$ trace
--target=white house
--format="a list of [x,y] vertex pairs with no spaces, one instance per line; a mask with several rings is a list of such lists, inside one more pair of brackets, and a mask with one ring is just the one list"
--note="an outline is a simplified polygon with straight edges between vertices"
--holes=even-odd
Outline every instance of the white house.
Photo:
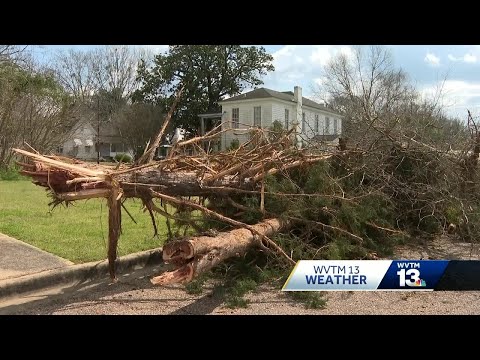
[[223,126],[235,129],[222,133],[221,148],[224,149],[229,146],[234,139],[238,139],[241,144],[248,140],[248,134],[247,129],[255,126],[265,128],[271,127],[274,121],[279,121],[285,129],[296,128],[298,145],[302,146],[311,141],[323,141],[333,144],[337,144],[342,131],[342,116],[323,105],[302,96],[302,88],[296,85],[293,91],[280,92],[265,88],[259,88],[249,92],[223,100],[218,103],[222,108],[222,116]]
[[96,135],[96,131],[89,122],[80,122],[75,125],[66,141],[57,150],[58,154],[85,160],[92,160],[97,158],[97,155],[95,147]]
[[84,160],[97,160],[97,140],[100,150],[100,158],[105,159],[113,158],[119,153],[128,153],[133,159],[134,153],[120,136],[117,129],[109,123],[99,125],[100,134],[98,138],[97,134],[97,130],[90,121],[84,120],[78,122],[72,129],[68,138],[57,150],[57,154]]

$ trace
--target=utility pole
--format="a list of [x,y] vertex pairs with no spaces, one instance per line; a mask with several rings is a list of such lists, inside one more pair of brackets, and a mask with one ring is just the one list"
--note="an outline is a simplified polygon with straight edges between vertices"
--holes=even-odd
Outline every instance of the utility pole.
[[99,100],[99,96],[97,93],[97,145],[97,164],[101,163],[100,162],[100,115]]

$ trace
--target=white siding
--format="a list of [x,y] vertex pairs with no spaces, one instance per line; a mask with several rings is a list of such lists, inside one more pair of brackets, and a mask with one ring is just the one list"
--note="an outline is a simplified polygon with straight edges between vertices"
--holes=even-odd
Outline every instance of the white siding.
[[[309,138],[317,134],[314,134],[315,128],[315,115],[319,115],[319,128],[318,135],[330,135],[334,134],[334,119],[337,119],[337,134],[340,136],[342,132],[342,120],[339,115],[325,113],[320,111],[316,111],[310,108],[308,109],[304,107],[304,110],[306,114],[307,120],[311,129],[308,127],[306,137]],[[330,118],[329,126],[327,129],[326,118]]]
[[267,128],[272,126],[272,102],[268,99],[260,99],[252,101],[230,102],[222,105],[222,111],[224,114],[223,123],[224,121],[224,127],[232,128],[232,108],[239,108],[239,128],[235,130],[222,133],[222,150],[230,146],[233,139],[238,139],[240,143],[246,142],[248,139],[248,133],[247,129],[253,127],[253,123],[254,107],[261,106],[261,119],[262,127]]
[[329,126],[328,128],[327,128],[325,120],[324,121],[324,128],[325,134],[329,134],[330,135],[334,134],[334,122],[336,118],[337,120],[337,134],[340,135],[342,134],[342,119],[338,116],[330,114],[331,115],[325,115],[330,119]]
[[[222,104],[222,111],[224,115],[223,121],[229,129],[232,127],[232,108],[239,108],[239,129],[222,133],[222,149],[229,147],[233,139],[238,139],[240,143],[248,141],[248,131],[244,131],[253,126],[253,108],[260,105],[262,109],[262,127],[267,128],[272,126],[273,121],[278,120],[284,127],[285,123],[285,109],[289,109],[289,126],[292,127],[294,120],[296,109],[296,104],[272,98],[267,99],[243,100]],[[341,135],[342,128],[342,124],[340,116],[305,106],[304,105],[302,111],[305,112],[306,124],[305,132],[299,134],[300,138],[306,141],[317,135],[315,132],[315,115],[319,116],[319,128],[318,135],[329,134],[333,134],[334,117],[338,121],[337,130],[338,135]],[[330,117],[330,126],[328,133],[325,127],[325,117]],[[303,128],[300,120],[299,131]]]
[[341,118],[337,117],[336,116],[337,120],[337,132],[340,136],[342,133],[342,122]]
[[284,103],[277,102],[273,102],[272,105],[272,122],[276,120],[278,120],[284,127],[285,125],[285,109],[289,109],[289,127],[291,128],[293,122],[296,109],[293,103],[292,104],[292,105]]
[[311,138],[316,134],[314,133],[315,127],[315,114],[319,114],[305,107],[303,107],[303,113],[305,113],[305,121],[306,119],[305,131],[303,131],[303,127],[300,128],[302,128],[302,132],[301,136],[303,140],[306,140]]
[[[95,150],[96,132],[92,126],[88,123],[77,126],[73,132],[72,136],[63,145],[63,149],[62,154],[71,157],[88,160],[96,159],[97,155]],[[86,147],[86,140],[92,140],[94,146]],[[75,146],[74,139],[79,139],[82,143],[81,145]]]
[[[77,126],[70,137],[63,145],[61,154],[66,156],[84,160],[97,160],[96,141],[96,131],[90,123],[85,123],[85,124]],[[106,156],[110,156],[114,157],[117,153],[128,153],[133,159],[134,154],[132,150],[127,148],[127,144],[121,144],[119,149],[114,152],[110,151],[111,147],[109,143],[101,145],[102,150],[103,148],[102,154]],[[76,147],[74,139],[78,139],[83,143]],[[92,146],[87,146],[87,140],[91,140],[93,144]],[[107,155],[104,154],[105,147],[107,150]]]

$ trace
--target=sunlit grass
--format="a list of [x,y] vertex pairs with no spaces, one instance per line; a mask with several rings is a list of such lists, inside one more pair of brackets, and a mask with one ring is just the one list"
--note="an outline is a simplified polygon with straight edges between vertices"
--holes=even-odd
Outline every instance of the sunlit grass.
[[[92,199],[84,201],[78,201],[67,207],[59,206],[50,213],[48,205],[50,199],[47,195],[45,189],[34,185],[27,179],[17,181],[0,181],[0,232],[77,263],[106,259],[108,236],[108,210],[105,199]],[[122,209],[122,233],[118,245],[119,256],[144,250],[160,247],[166,238],[167,231],[164,218],[157,215],[157,222],[159,237],[153,238],[153,229],[149,215],[141,210],[142,205],[140,200],[126,200],[125,205],[136,221],[136,225]]]

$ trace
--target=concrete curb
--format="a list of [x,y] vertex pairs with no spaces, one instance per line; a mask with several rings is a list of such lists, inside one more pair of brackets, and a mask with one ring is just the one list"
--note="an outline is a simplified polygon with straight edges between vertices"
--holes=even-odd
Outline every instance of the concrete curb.
[[[59,285],[96,279],[105,277],[109,278],[108,269],[108,260],[99,261],[75,265],[71,265],[63,268],[48,270],[15,278],[0,280],[0,299],[14,296],[20,294],[39,290]],[[157,265],[163,263],[162,252],[162,248],[157,248],[124,256],[117,259],[116,264],[116,268],[117,276],[122,273],[144,267]]]
[[0,233],[0,238],[1,238],[9,242],[18,244],[24,247],[26,247],[34,250],[34,251],[42,253],[51,257],[54,257],[59,261],[67,265],[73,265],[75,264],[71,261],[53,254],[32,245],[9,236],[2,233]]

